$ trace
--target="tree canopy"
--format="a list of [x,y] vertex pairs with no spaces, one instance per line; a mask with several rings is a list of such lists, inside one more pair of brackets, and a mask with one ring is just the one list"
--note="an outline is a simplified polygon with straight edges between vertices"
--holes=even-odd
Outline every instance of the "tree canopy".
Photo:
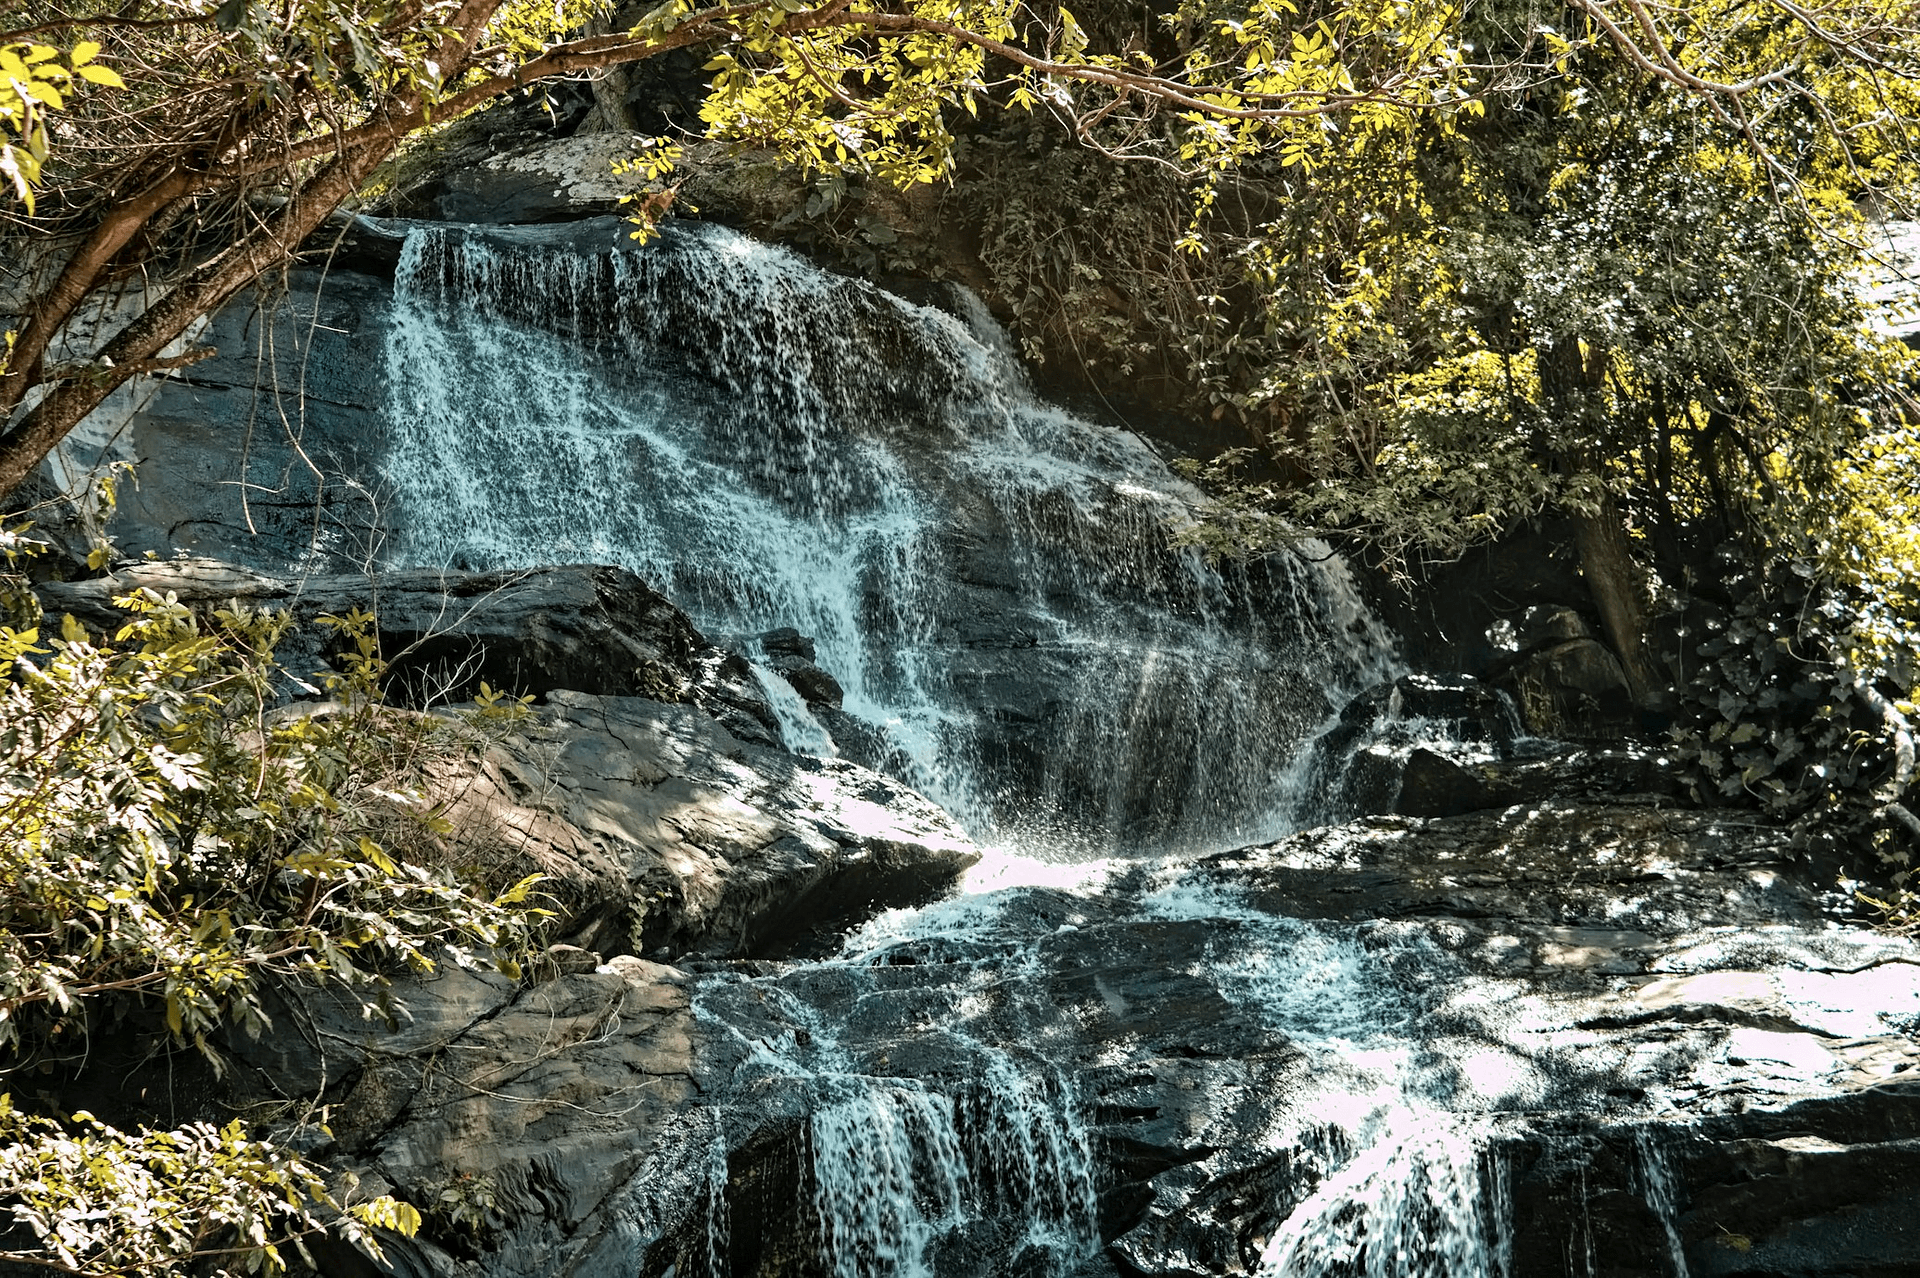
[[[1203,215],[1228,175],[1249,165],[1278,164],[1321,187],[1354,178],[1357,167],[1545,96],[1576,105],[1595,63],[1621,78],[1672,89],[1718,126],[1721,147],[1759,183],[1789,187],[1843,168],[1861,185],[1889,183],[1905,152],[1914,34],[1892,0],[1846,0],[1811,12],[1787,0],[1654,9],[1638,0],[1577,0],[1567,5],[1452,0],[1188,0],[1166,9],[1154,35],[1108,48],[1066,8],[993,0],[666,2],[617,14],[590,0],[300,0],[277,6],[243,0],[37,1],[0,12],[6,79],[0,95],[1,158],[16,201],[9,237],[11,349],[0,383],[0,492],[11,492],[67,431],[128,378],[192,362],[198,321],[308,239],[410,135],[523,86],[697,47],[707,52],[713,81],[703,115],[712,136],[775,145],[801,163],[851,169],[903,185],[940,179],[951,169],[955,123],[992,103],[1055,114],[1075,135],[1110,154],[1142,156],[1188,173]],[[1368,290],[1347,288],[1357,272],[1383,279],[1390,264],[1334,235],[1348,261],[1331,284],[1349,294],[1324,320],[1330,335],[1369,322]],[[1300,259],[1262,227],[1255,265],[1279,284]],[[1361,192],[1347,208],[1377,240],[1378,199]],[[1203,249],[1204,216],[1189,247]]]

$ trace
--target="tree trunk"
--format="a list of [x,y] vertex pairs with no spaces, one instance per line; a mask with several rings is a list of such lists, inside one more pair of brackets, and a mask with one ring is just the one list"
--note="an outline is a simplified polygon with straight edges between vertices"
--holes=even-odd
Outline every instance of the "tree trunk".
[[1646,650],[1647,618],[1634,565],[1629,552],[1623,525],[1611,502],[1605,502],[1597,515],[1578,514],[1574,516],[1576,544],[1582,569],[1608,638],[1619,657],[1636,705],[1644,710],[1665,708],[1669,699],[1665,680],[1661,678]]
[[198,355],[162,359],[161,352],[202,316],[212,314],[268,267],[285,260],[352,193],[391,150],[391,145],[365,144],[328,162],[285,206],[244,240],[200,265],[175,287],[126,326],[101,349],[86,372],[57,384],[0,439],[0,500],[12,495],[49,453],[112,392],[134,376],[189,362]]
[[[1581,566],[1607,636],[1619,658],[1635,705],[1643,710],[1663,709],[1669,702],[1666,681],[1660,677],[1646,651],[1647,616],[1621,516],[1603,488],[1598,511],[1592,514],[1574,512],[1575,540]],[[1563,337],[1542,353],[1540,375],[1547,405],[1561,420],[1587,423],[1590,441],[1583,450],[1554,459],[1564,474],[1600,476],[1604,468],[1593,455],[1604,446],[1603,405],[1596,400],[1606,377],[1607,354],[1603,345],[1584,346],[1577,337]]]

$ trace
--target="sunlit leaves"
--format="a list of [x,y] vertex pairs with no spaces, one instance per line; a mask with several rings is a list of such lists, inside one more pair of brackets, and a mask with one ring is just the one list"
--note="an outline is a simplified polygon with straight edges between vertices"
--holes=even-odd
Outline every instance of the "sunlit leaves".
[[[976,45],[923,30],[888,36],[857,25],[791,30],[787,13],[777,7],[742,22],[740,31],[708,63],[713,90],[701,112],[712,136],[777,148],[803,167],[851,170],[900,187],[937,180],[951,171],[953,139],[948,110],[976,111],[978,98],[988,91],[985,53]],[[973,0],[965,4],[929,3],[906,6],[910,14],[978,33],[990,39],[1010,39],[1016,6],[997,0]],[[1056,52],[1066,58],[1085,45],[1069,15]],[[1032,101],[1047,91],[1043,84],[1022,83],[1022,100]]]
[[64,110],[76,79],[97,86],[125,88],[123,80],[111,67],[96,61],[101,47],[94,42],[80,42],[65,60],[57,47],[39,42],[18,42],[0,45],[0,173],[30,214],[35,210],[35,192],[50,150],[48,113]]
[[[329,681],[336,700],[317,714],[272,714],[273,648],[289,624],[284,616],[231,607],[198,614],[173,597],[142,590],[120,601],[127,621],[103,636],[72,617],[42,618],[17,573],[0,574],[5,616],[39,624],[0,626],[0,1066],[12,1074],[83,1046],[108,1008],[124,1032],[144,1023],[220,1063],[217,1034],[263,1031],[262,979],[325,981],[355,993],[374,1011],[394,974],[451,963],[517,975],[539,918],[533,877],[503,887],[461,883],[438,856],[451,833],[427,781],[432,767],[466,758],[487,729],[525,715],[525,701],[493,692],[469,720],[390,712],[378,702],[381,663],[371,615],[356,610],[328,619],[347,656]],[[387,1199],[346,1207],[315,1169],[284,1149],[249,1138],[238,1124],[123,1133],[81,1114],[64,1121],[22,1115],[0,1094],[0,1200],[22,1228],[7,1245],[39,1240],[32,1258],[87,1275],[280,1272],[322,1228],[374,1250],[372,1227],[409,1233],[420,1224],[415,1209]],[[0,529],[0,550],[11,564],[36,549],[22,528]]]
[[374,1227],[410,1236],[421,1224],[415,1208],[385,1197],[343,1208],[318,1168],[282,1148],[249,1138],[240,1124],[194,1123],[175,1130],[122,1131],[80,1112],[64,1123],[19,1113],[6,1093],[0,1093],[0,1198],[13,1224],[40,1242],[36,1253],[0,1248],[0,1262],[15,1259],[94,1278],[128,1275],[284,1273],[295,1256],[312,1261],[305,1242],[325,1231],[381,1256]]
[[358,612],[336,620],[348,643],[347,670],[333,677],[339,712],[263,724],[259,717],[275,676],[270,650],[287,623],[279,616],[221,609],[208,624],[171,599],[147,593],[129,597],[130,621],[113,636],[96,636],[66,617],[51,640],[44,627],[0,633],[0,889],[0,1050],[29,1051],[56,1026],[84,1035],[92,995],[155,1000],[175,1036],[196,1043],[227,1022],[255,1030],[263,1023],[254,982],[261,972],[324,978],[377,994],[387,974],[402,968],[428,972],[442,961],[512,967],[538,912],[470,890],[418,853],[436,847],[442,827],[419,770],[462,749],[459,725],[390,713],[377,703],[378,656],[366,638],[371,619]]

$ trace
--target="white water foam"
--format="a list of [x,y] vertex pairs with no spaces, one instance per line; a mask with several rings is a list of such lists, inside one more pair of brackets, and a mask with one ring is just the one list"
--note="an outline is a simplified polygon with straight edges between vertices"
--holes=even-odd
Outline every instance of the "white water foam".
[[926,1254],[937,1233],[962,1223],[971,1189],[971,1172],[962,1154],[950,1099],[914,1087],[845,1081],[842,1086],[845,1095],[812,1112],[809,1124],[815,1207],[821,1227],[821,1254],[834,1278],[936,1278]]
[[1510,1278],[1510,1242],[1502,1227],[1509,1216],[1502,1177],[1490,1195],[1480,1134],[1453,1115],[1415,1110],[1390,1111],[1373,1129],[1358,1131],[1359,1151],[1323,1179],[1282,1225],[1262,1253],[1255,1273],[1265,1278]]
[[[973,1063],[972,1077],[944,1084],[864,1073],[861,1061],[841,1044],[831,1019],[772,980],[750,983],[753,999],[806,1032],[786,1037],[748,1037],[696,998],[696,1011],[708,1023],[749,1046],[749,1068],[804,1085],[811,1095],[806,1130],[813,1213],[819,1225],[819,1255],[833,1278],[938,1278],[937,1248],[983,1226],[1007,1228],[1046,1263],[1046,1272],[1065,1275],[1097,1249],[1092,1160],[1080,1104],[1058,1070],[954,1033],[955,1042]],[[838,965],[840,977],[859,984],[870,971],[861,962]]]
[[1314,1061],[1303,1093],[1291,1107],[1289,1130],[1266,1133],[1270,1145],[1290,1151],[1298,1164],[1321,1168],[1321,1178],[1268,1240],[1255,1272],[1269,1278],[1511,1278],[1511,1214],[1504,1166],[1489,1149],[1490,1124],[1483,1114],[1455,1111],[1449,1072],[1435,1069],[1416,1031],[1417,1010],[1351,926],[1281,917],[1249,905],[1238,890],[1171,869],[1140,901],[1146,917],[1212,921],[1219,933],[1209,947],[1206,974],[1238,1006],[1249,1007]]

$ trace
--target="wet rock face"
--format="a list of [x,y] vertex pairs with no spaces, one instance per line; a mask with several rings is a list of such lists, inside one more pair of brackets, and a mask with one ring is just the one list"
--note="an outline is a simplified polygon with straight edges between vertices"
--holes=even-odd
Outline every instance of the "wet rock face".
[[1517,621],[1498,620],[1488,634],[1496,654],[1487,675],[1511,694],[1529,733],[1559,740],[1599,741],[1615,739],[1633,733],[1638,725],[1633,698],[1617,654],[1594,638],[1584,619],[1574,609],[1560,605],[1538,604],[1528,607]]
[[[625,956],[592,971],[561,975],[523,989],[458,973],[399,991],[418,1017],[396,1036],[347,1007],[307,999],[299,1019],[315,1046],[293,1060],[295,1072],[327,1065],[338,1146],[316,1152],[355,1165],[368,1192],[392,1192],[420,1205],[429,1223],[419,1238],[390,1240],[386,1267],[337,1247],[321,1253],[321,1272],[331,1275],[394,1274],[415,1278],[461,1272],[516,1278],[552,1275],[551,1257],[566,1254],[586,1274],[633,1273],[634,1228],[663,1206],[631,1186],[648,1166],[704,1166],[703,1134],[683,1122],[699,1094],[693,1071],[706,1042],[690,1010],[685,975],[674,969]],[[271,1066],[255,1048],[248,1064]]]
[[[428,1237],[409,1253],[409,1272],[440,1275],[649,1274],[1213,1275],[1369,1273],[1357,1239],[1408,1248],[1393,1274],[1604,1275],[1920,1274],[1908,1236],[1920,1199],[1911,1164],[1920,1112],[1920,947],[1840,923],[1787,866],[1780,841],[1735,813],[1676,812],[1650,797],[1637,802],[1556,802],[1448,819],[1378,818],[1194,861],[1107,865],[1072,886],[1012,888],[869,921],[830,962],[626,965],[512,991],[501,1013],[447,1036],[445,1099],[408,1108],[345,1151],[380,1182],[407,1187],[429,1166],[494,1177],[506,1202],[480,1255]],[[605,1015],[619,998],[651,1000],[644,1015]]]
[[[1614,735],[1602,740],[1553,739],[1527,735],[1535,730],[1520,701],[1500,685],[1470,676],[1404,675],[1363,692],[1344,707],[1336,724],[1313,742],[1307,768],[1310,788],[1325,796],[1319,819],[1338,822],[1362,814],[1390,813],[1415,817],[1444,817],[1574,796],[1597,799],[1630,794],[1683,795],[1669,755],[1656,746]],[[1551,612],[1532,633],[1551,636],[1582,624],[1569,610]],[[1573,736],[1583,736],[1594,725],[1590,722]]]
[[1633,700],[1622,667],[1613,652],[1595,639],[1581,638],[1549,646],[1522,658],[1507,675],[1529,728],[1540,735],[1566,739],[1616,739],[1635,728]]
[[[536,872],[565,911],[564,939],[585,954],[753,955],[795,952],[828,943],[854,918],[932,898],[978,857],[969,839],[944,812],[889,778],[843,760],[812,760],[779,750],[778,724],[743,660],[710,644],[678,609],[623,569],[584,566],[515,573],[398,572],[372,577],[275,578],[213,561],[179,560],[131,566],[101,580],[42,585],[38,595],[49,614],[71,614],[96,631],[112,631],[126,620],[110,600],[133,590],[151,589],[203,612],[234,605],[287,611],[299,622],[278,655],[292,673],[325,668],[327,639],[312,619],[357,608],[374,611],[393,702],[438,706],[470,698],[483,680],[515,695],[540,694],[545,702],[473,771],[442,776],[448,817],[505,882]],[[288,683],[287,696],[311,696],[314,686]]]
[[[1463,767],[1467,762],[1511,759],[1523,727],[1511,702],[1495,686],[1470,676],[1440,676],[1407,674],[1368,689],[1344,705],[1334,726],[1313,740],[1308,764],[1309,788],[1325,796],[1318,819],[1337,822],[1358,814],[1393,811],[1422,816],[1452,815],[1494,805],[1494,791]],[[1446,755],[1435,753],[1443,742]]]
[[[294,271],[272,307],[223,311],[205,338],[220,354],[154,386],[140,406],[75,438],[69,462],[151,458],[106,528],[127,554],[216,556],[279,577],[427,565],[466,579],[485,569],[583,559],[624,564],[729,646],[784,625],[816,639],[816,654],[769,654],[769,663],[844,755],[893,773],[997,838],[1222,846],[1282,827],[1271,777],[1351,689],[1383,673],[1391,657],[1339,567],[1278,556],[1248,570],[1214,570],[1172,534],[1198,497],[1140,437],[1081,421],[1035,399],[1004,336],[964,297],[922,307],[715,227],[678,222],[642,249],[610,218],[559,227],[357,222],[334,271]],[[525,616],[514,657],[463,676],[525,692],[554,687],[673,700],[615,645],[610,659],[562,634],[547,643]],[[455,672],[474,652],[426,612],[421,626],[395,633],[416,665]],[[744,742],[776,739],[757,694],[726,725]]]

